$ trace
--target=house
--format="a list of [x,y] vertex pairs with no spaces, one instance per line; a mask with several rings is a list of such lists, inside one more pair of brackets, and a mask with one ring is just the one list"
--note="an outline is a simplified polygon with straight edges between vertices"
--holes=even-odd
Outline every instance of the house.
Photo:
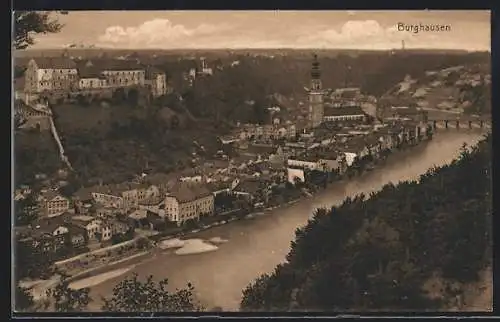
[[43,252],[55,252],[66,247],[66,242],[69,235],[69,230],[67,226],[67,222],[70,214],[66,213],[60,216],[51,218],[42,218],[36,221],[32,225],[32,229],[30,234],[30,238],[33,248]]
[[290,157],[287,161],[287,166],[293,168],[299,168],[313,170],[322,170],[323,166],[319,161],[319,157],[309,154],[305,154],[299,157]]
[[354,137],[344,143],[337,146],[337,151],[341,152],[345,154],[346,161],[348,166],[351,166],[355,159],[361,159],[365,157],[370,153],[366,143],[363,137],[359,138]]
[[160,231],[164,229],[165,227],[165,222],[164,218],[155,213],[148,211],[146,215],[147,222],[149,223],[149,228],[153,230]]
[[110,221],[111,227],[111,232],[113,236],[127,233],[132,227],[129,222],[128,222],[121,220],[115,219],[117,220],[112,220]]
[[301,182],[305,182],[305,176],[304,169],[302,168],[287,168],[287,181],[290,183],[295,184],[298,179]]
[[112,207],[117,208],[128,209],[133,208],[138,206],[138,192],[134,185],[126,183],[121,184],[107,185],[94,187],[92,192],[92,196],[95,202],[101,204],[106,207]]
[[156,214],[163,218],[165,217],[165,212],[164,208],[165,208],[164,198],[157,196],[159,197],[154,197],[149,199],[140,201],[139,204],[139,209],[143,209]]
[[98,238],[99,234],[100,232],[101,234],[101,228],[102,220],[90,216],[84,215],[79,215],[71,217],[70,225],[71,224],[78,227],[86,229],[88,240],[94,240]]
[[347,166],[344,154],[336,151],[326,150],[328,151],[323,151],[318,154],[319,160],[318,158],[318,162],[322,167],[323,171],[331,172],[336,171],[339,173],[345,172]]
[[137,61],[133,60],[110,59],[102,58],[94,58],[85,62],[85,67],[89,68],[92,67],[102,71],[102,75],[106,78],[108,87],[124,87],[136,85],[144,86],[145,82],[145,68],[137,63]]
[[147,221],[147,214],[148,210],[146,209],[138,209],[130,212],[127,217],[130,221],[132,225],[133,228],[141,228],[145,226],[148,226],[149,224]]
[[122,210],[117,208],[111,207],[106,207],[99,204],[98,204],[96,205],[95,206],[95,211],[97,218],[104,219],[114,218],[118,215],[122,213]]
[[214,210],[214,195],[208,190],[206,186],[199,184],[192,184],[180,183],[165,197],[165,211],[166,215],[170,221],[175,222],[179,225],[190,219],[195,219],[197,220],[203,215],[213,214]]
[[111,239],[113,235],[112,232],[112,225],[109,221],[105,220],[103,221],[102,221],[100,229],[100,241],[107,241]]
[[91,89],[100,89],[108,87],[108,82],[106,78],[103,74],[102,71],[94,66],[88,66],[84,65],[78,67],[78,74],[79,78],[78,83],[78,89],[82,90]]
[[174,173],[175,174],[154,173],[156,174],[150,174],[145,177],[145,183],[158,187],[160,194],[163,195],[169,190],[169,188],[174,186],[178,181],[178,174]]
[[265,202],[267,199],[270,189],[269,190],[270,183],[265,180],[266,179],[260,178],[249,178],[247,179],[241,180],[239,184],[233,189],[234,194],[239,195],[243,195],[255,204],[258,203]]
[[278,166],[276,167],[284,166],[285,163],[288,158],[287,152],[286,154],[284,148],[285,147],[279,146],[278,147],[275,152],[275,153],[269,156],[269,162],[273,165]]
[[50,191],[43,192],[41,196],[41,203],[40,208],[46,216],[51,217],[57,216],[69,210],[70,206],[70,201],[66,198],[55,191],[49,190]]
[[136,185],[138,202],[139,203],[146,201],[152,200],[160,198],[161,195],[159,186],[154,185],[150,185],[145,183],[141,183]]
[[367,118],[367,115],[360,106],[347,106],[345,107],[336,107],[326,108],[323,117],[323,121],[328,122],[354,121],[364,122]]
[[76,63],[68,57],[36,57],[29,61],[25,74],[25,92],[30,93],[41,93],[45,91],[64,91],[69,90],[75,86],[78,77],[78,73]]
[[209,181],[207,184],[207,188],[211,191],[214,196],[214,197],[220,194],[226,193],[230,193],[234,187],[236,187],[239,183],[239,179],[235,178],[237,179],[226,181]]
[[75,249],[80,249],[86,246],[88,242],[88,235],[86,229],[82,227],[70,224],[68,225],[67,226],[69,231],[71,244],[74,250]]
[[72,197],[73,203],[74,203],[75,211],[76,214],[84,214],[88,213],[93,201],[92,192],[94,189],[91,187],[87,187],[85,188],[81,188],[74,193]]
[[267,144],[250,144],[245,148],[247,149],[242,149],[240,152],[241,155],[249,156],[256,159],[257,160],[266,160],[271,156],[276,153],[277,147],[273,145]]
[[154,67],[150,66],[145,69],[145,85],[150,91],[153,97],[157,97],[162,96],[167,94],[167,81],[166,74],[160,70]]
[[411,104],[410,105],[398,106],[391,106],[389,110],[385,114],[385,119],[402,119],[409,118],[413,120],[426,122],[428,119],[428,111],[422,109]]

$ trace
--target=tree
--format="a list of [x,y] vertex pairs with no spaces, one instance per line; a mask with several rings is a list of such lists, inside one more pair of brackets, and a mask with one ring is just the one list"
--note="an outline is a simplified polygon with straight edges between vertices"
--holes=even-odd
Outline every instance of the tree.
[[14,128],[15,130],[19,130],[27,121],[26,119],[17,113],[15,113],[14,118]]
[[133,276],[122,281],[113,288],[113,295],[109,298],[103,298],[104,303],[102,310],[108,312],[185,312],[202,311],[205,309],[194,299],[194,288],[189,282],[186,289],[178,289],[174,292],[167,291],[168,282],[167,278],[155,284],[151,275],[143,282],[138,279],[138,275],[134,274]]
[[92,300],[89,295],[90,290],[89,288],[85,288],[77,290],[72,289],[69,287],[69,283],[65,277],[63,277],[60,283],[59,282],[55,288],[47,290],[47,295],[53,300],[54,308],[56,312],[80,312],[84,310]]
[[29,289],[19,286],[21,285],[16,285],[15,296],[15,310],[18,311],[25,311],[33,307],[34,305],[33,295],[31,293]]
[[[33,36],[33,34],[39,34],[56,33],[60,31],[63,26],[56,19],[52,19],[53,12],[39,11],[16,11],[14,14],[14,32],[13,47],[16,49],[25,49],[35,43]],[[59,14],[66,14],[68,13],[60,10]]]
[[119,103],[123,102],[126,98],[126,94],[124,89],[122,88],[118,88],[112,92],[112,98],[115,103]]
[[15,245],[15,256],[16,272],[15,270],[16,280],[20,280],[27,277],[36,279],[40,278],[44,278],[50,276],[53,272],[51,268],[53,262],[51,258],[42,253],[37,250],[34,250],[32,246],[24,242],[20,241],[16,238]]
[[[298,229],[285,263],[271,275],[261,276],[244,291],[241,307],[246,310],[288,310],[293,309],[322,311],[343,310],[369,311],[392,310],[433,310],[442,308],[445,303],[442,299],[433,300],[425,290],[424,283],[437,273],[449,284],[464,284],[478,281],[480,272],[491,265],[492,259],[491,221],[492,217],[491,178],[491,134],[470,152],[463,148],[459,158],[448,165],[430,170],[417,181],[404,182],[397,185],[387,184],[380,192],[372,193],[368,199],[363,195],[345,199],[341,206],[327,210],[321,209],[310,219],[305,227]],[[454,296],[453,290],[444,290],[443,299]]]
[[37,204],[36,201],[35,193],[31,192],[33,193],[28,194],[25,198],[15,201],[15,226],[23,226],[31,224],[34,220],[38,217],[36,209]]
[[139,100],[139,92],[137,89],[133,88],[128,91],[127,97],[127,101],[131,106],[135,106],[138,104]]

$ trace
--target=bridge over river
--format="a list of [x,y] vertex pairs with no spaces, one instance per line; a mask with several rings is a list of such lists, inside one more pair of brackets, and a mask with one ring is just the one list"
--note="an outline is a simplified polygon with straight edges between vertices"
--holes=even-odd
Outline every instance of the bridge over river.
[[430,126],[434,129],[491,129],[491,118],[485,117],[461,115],[451,115],[447,118],[431,119],[427,121]]

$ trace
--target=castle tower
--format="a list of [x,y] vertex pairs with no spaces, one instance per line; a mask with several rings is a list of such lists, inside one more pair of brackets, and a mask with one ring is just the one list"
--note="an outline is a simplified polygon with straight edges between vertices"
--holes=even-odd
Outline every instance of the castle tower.
[[321,80],[320,65],[317,59],[317,55],[314,55],[314,59],[312,64],[311,75],[311,82],[309,92],[309,117],[310,125],[313,129],[318,126],[322,123],[324,114],[323,95],[322,85]]

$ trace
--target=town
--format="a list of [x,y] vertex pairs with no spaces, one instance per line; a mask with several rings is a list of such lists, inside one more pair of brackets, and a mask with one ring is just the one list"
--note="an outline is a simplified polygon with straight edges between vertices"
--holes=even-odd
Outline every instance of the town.
[[[267,124],[241,124],[229,135],[219,137],[220,150],[210,159],[197,160],[196,166],[176,173],[141,174],[134,181],[111,185],[103,184],[82,188],[69,198],[48,187],[40,189],[40,195],[34,196],[37,205],[26,211],[37,212],[37,220],[28,226],[17,228],[16,233],[22,243],[57,260],[131,240],[158,234],[162,236],[205,227],[215,222],[226,221],[233,217],[242,217],[260,209],[276,206],[310,195],[332,183],[371,170],[394,150],[415,145],[432,138],[434,128],[426,122],[427,112],[414,107],[395,107],[380,121],[362,109],[361,104],[374,99],[363,97],[356,87],[327,92],[322,87],[320,66],[315,55],[311,70],[311,82],[308,94],[310,102],[305,118],[290,119],[281,113],[279,107],[270,107],[270,118]],[[58,59],[32,59],[27,70],[27,82],[34,88],[25,91],[25,100],[29,101],[31,92],[45,92],[54,85],[75,84],[68,80],[81,74],[80,70],[75,73],[71,64],[61,64]],[[121,73],[104,70],[101,74],[115,76],[87,78],[86,70],[77,82],[86,89],[111,84],[145,84],[144,70],[132,70]],[[150,88],[161,95],[166,93],[165,76],[158,74]],[[39,82],[36,77],[58,69],[62,77],[51,77],[52,81]],[[30,194],[30,186],[16,190],[16,200],[21,200]],[[48,62],[59,63],[53,66],[46,66]],[[329,102],[323,102],[326,95]]]
[[[490,200],[491,82],[490,51],[477,49],[441,49],[441,43],[399,31],[390,37],[383,15],[378,20],[360,21],[353,12],[330,14],[346,21],[341,28],[325,29],[318,14],[313,28],[290,34],[291,48],[284,43],[260,41],[246,49],[239,49],[241,37],[226,28],[231,25],[237,29],[252,13],[205,13],[194,20],[195,14],[168,12],[107,13],[106,23],[97,12],[51,12],[15,12],[15,22],[37,20],[40,27],[22,24],[16,30],[12,95],[15,164],[13,178],[14,309],[19,312],[82,312],[243,311],[352,310],[461,308],[477,306],[482,295],[467,291],[472,286],[483,291],[491,266]],[[264,40],[296,13],[261,12],[268,24],[258,35]],[[340,38],[323,48],[317,35],[350,35],[360,48],[380,46],[385,49],[342,49]],[[378,26],[379,36],[353,35],[369,25]],[[444,44],[463,19],[457,14],[453,27],[441,36]],[[260,30],[250,19],[242,30]],[[95,26],[84,27],[83,20],[95,22]],[[212,26],[211,20],[228,22]],[[189,21],[204,21],[198,27]],[[403,21],[399,12],[394,21]]]

